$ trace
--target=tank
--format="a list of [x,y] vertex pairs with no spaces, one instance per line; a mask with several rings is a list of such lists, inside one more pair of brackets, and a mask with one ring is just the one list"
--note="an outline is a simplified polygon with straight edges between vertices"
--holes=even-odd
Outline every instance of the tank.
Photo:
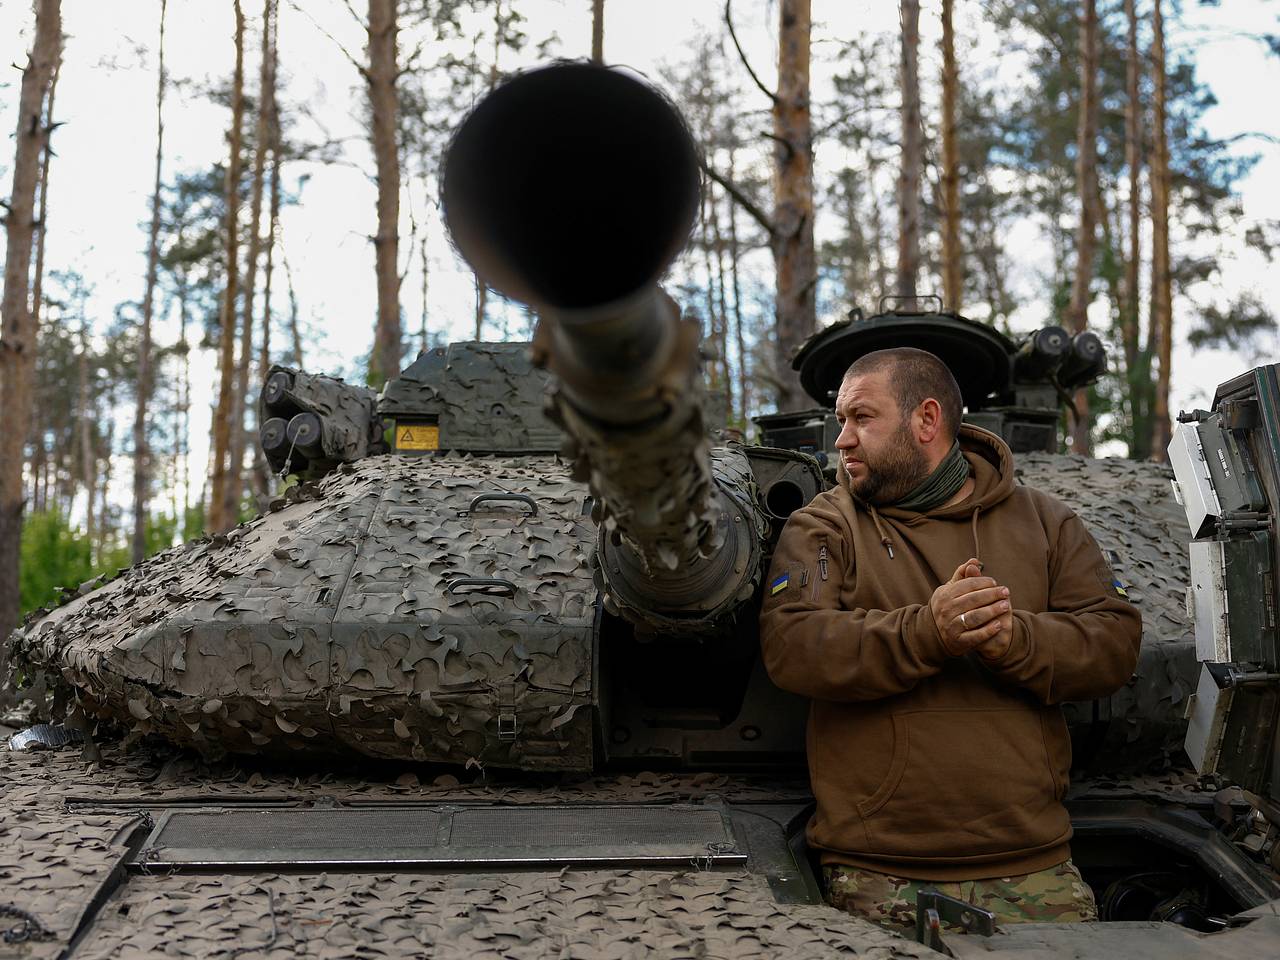
[[[22,952],[98,956],[239,949],[450,956],[773,956],[934,955],[1072,951],[1076,955],[1269,955],[1280,945],[1276,739],[1275,550],[1270,518],[1280,495],[1280,395],[1273,366],[1234,380],[1175,432],[1173,473],[1161,465],[1058,455],[1064,396],[1105,369],[1101,341],[1050,327],[1017,341],[941,308],[856,314],[816,335],[795,358],[813,410],[758,418],[762,443],[736,443],[714,427],[702,392],[697,330],[657,284],[694,222],[699,163],[680,116],[652,87],[623,72],[573,63],[527,73],[483,100],[453,137],[441,200],[456,246],[490,285],[540,314],[532,344],[459,342],[422,353],[380,392],[277,366],[262,385],[262,446],[270,464],[297,476],[255,521],[163,553],[32,616],[12,638],[14,678],[37,725],[14,739],[0,784],[0,831],[24,853],[8,865],[0,912]],[[916,943],[824,907],[802,831],[811,805],[804,773],[805,702],[773,687],[761,666],[756,629],[762,574],[785,519],[830,483],[833,391],[848,364],[867,351],[901,343],[935,351],[958,375],[970,421],[1002,435],[1015,450],[1020,477],[1066,500],[1086,521],[1145,621],[1136,677],[1112,698],[1067,706],[1076,758],[1070,797],[1076,862],[1113,924],[992,930],[981,911],[937,897],[923,904]]]

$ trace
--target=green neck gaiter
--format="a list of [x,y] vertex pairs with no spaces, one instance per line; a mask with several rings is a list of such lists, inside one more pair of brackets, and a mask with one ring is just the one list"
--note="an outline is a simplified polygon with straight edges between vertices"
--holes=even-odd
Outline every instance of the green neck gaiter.
[[963,485],[970,474],[970,467],[961,450],[957,440],[933,472],[901,499],[890,506],[896,509],[924,513],[947,502]]

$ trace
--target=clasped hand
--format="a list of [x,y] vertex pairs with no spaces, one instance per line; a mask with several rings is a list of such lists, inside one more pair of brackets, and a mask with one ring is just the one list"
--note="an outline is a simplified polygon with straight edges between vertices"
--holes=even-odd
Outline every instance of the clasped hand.
[[950,580],[936,589],[930,600],[930,607],[944,646],[952,656],[961,656],[974,649],[985,659],[997,659],[1007,651],[1012,640],[1012,613],[1008,588],[1000,585],[992,578],[981,575],[981,563],[972,557],[958,567]]

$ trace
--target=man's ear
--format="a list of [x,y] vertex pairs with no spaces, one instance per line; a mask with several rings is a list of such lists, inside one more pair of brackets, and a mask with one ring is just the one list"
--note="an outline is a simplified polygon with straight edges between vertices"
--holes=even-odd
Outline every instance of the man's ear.
[[920,443],[929,445],[942,429],[942,412],[939,402],[932,398],[927,398],[916,409],[915,416],[917,431],[917,437]]

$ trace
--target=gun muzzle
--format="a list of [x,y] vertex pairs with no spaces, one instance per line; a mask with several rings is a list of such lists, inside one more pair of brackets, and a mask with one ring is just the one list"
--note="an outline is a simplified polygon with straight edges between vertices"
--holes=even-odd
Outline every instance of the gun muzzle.
[[1070,334],[1061,326],[1051,325],[1038,330],[1023,343],[1014,357],[1014,373],[1017,380],[1025,382],[1032,382],[1042,380],[1050,374],[1062,363],[1070,348]]
[[677,348],[678,312],[655,284],[687,241],[699,205],[700,173],[697,150],[680,113],[655,89],[631,74],[591,64],[569,63],[534,70],[509,80],[478,104],[456,132],[446,157],[442,193],[444,219],[459,251],[487,284],[510,298],[532,305],[550,325],[539,340],[547,363],[579,404],[606,419],[633,422],[649,415],[625,400],[657,377]]
[[1104,345],[1096,333],[1086,330],[1077,333],[1072,337],[1070,349],[1058,370],[1058,380],[1065,389],[1073,389],[1084,386],[1097,380],[1106,370],[1106,354]]
[[295,415],[287,424],[287,440],[289,445],[298,452],[309,458],[323,457],[324,453],[322,442],[323,433],[320,418],[312,413],[305,412]]
[[259,440],[264,453],[270,458],[283,458],[287,456],[289,448],[289,440],[287,435],[288,421],[281,417],[272,417],[264,422],[260,430]]

